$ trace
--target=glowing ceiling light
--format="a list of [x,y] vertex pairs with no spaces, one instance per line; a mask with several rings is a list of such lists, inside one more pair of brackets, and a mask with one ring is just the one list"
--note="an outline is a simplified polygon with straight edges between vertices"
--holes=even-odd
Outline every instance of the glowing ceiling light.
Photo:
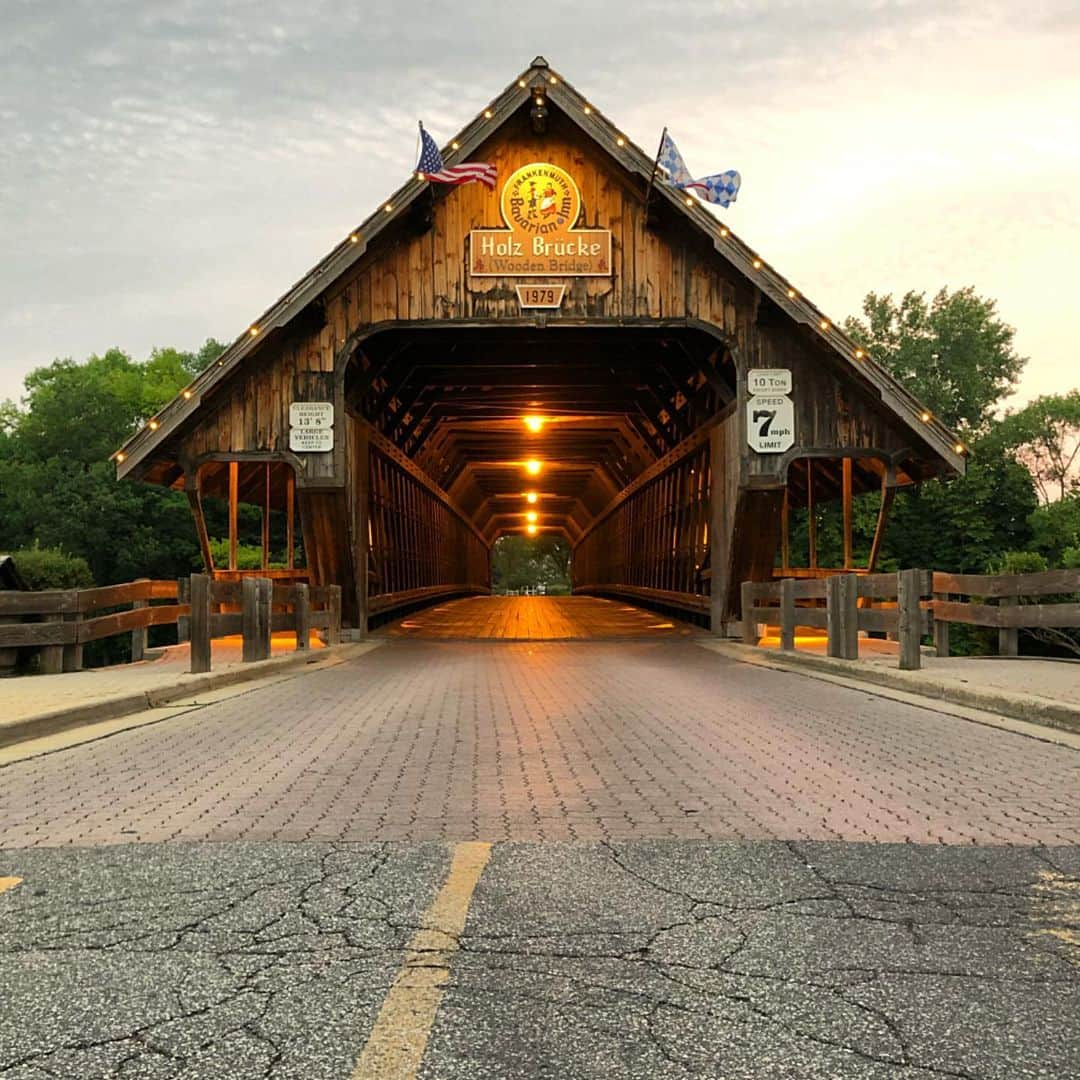
[[158,429],[160,423],[155,419],[151,419],[148,423],[149,429],[153,431]]
[[525,464],[526,471],[532,475],[537,475],[541,472],[542,465],[540,461],[536,459],[529,459]]
[[928,411],[922,411],[921,418],[924,423],[928,423],[932,418],[932,414]]
[[535,415],[527,415],[523,417],[523,422],[530,432],[535,433],[539,433],[543,428],[545,421],[543,417]]
[[538,530],[538,526],[535,524],[527,524],[526,529],[527,533],[531,536],[537,534]]
[[965,447],[963,443],[957,442],[954,447],[956,453],[961,454],[965,453]]
[[529,504],[536,504],[538,500],[538,496],[535,491],[531,491],[526,494],[526,499]]
[[534,511],[529,511],[526,515],[526,520],[530,523],[535,523],[538,519],[538,514]]
[[190,400],[193,395],[191,389],[185,389],[182,396],[183,396],[185,400]]
[[125,459],[126,455],[122,452],[116,452],[115,458],[118,463],[122,463]]

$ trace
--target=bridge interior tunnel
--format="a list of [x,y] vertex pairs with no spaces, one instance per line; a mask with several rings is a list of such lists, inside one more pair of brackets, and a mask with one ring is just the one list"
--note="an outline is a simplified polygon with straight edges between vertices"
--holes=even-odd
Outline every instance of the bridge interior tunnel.
[[[417,601],[435,598],[453,586],[481,591],[490,583],[481,575],[493,543],[506,534],[560,535],[578,556],[601,521],[670,456],[698,436],[697,454],[687,455],[686,482],[664,487],[663,497],[674,529],[678,560],[684,563],[680,591],[707,596],[709,474],[707,440],[700,437],[710,424],[734,407],[737,377],[733,356],[716,337],[698,328],[655,325],[602,328],[583,326],[419,329],[415,326],[382,332],[359,343],[344,370],[344,400],[349,415],[362,423],[369,463],[367,573],[368,605],[373,617],[396,597],[426,591]],[[451,553],[423,528],[438,504],[423,480],[447,495],[440,512],[457,518],[457,543],[482,546],[484,551],[456,574],[446,572]],[[640,529],[633,540],[638,558],[659,568],[670,562],[670,535],[657,516],[653,528]],[[598,584],[584,579],[588,558],[573,572],[576,587]]]

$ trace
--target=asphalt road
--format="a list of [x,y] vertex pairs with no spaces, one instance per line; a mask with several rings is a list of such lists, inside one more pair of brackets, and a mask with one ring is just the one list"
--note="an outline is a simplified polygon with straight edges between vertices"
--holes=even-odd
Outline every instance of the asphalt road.
[[406,641],[347,664],[234,696],[172,719],[0,768],[0,1070],[3,1080],[158,1078],[523,1078],[1074,1078],[1080,1071],[1080,752],[810,679],[732,664],[688,643],[533,646],[436,645]]
[[[1076,850],[673,840],[602,844],[497,844],[477,886],[419,1074],[423,1078],[760,1078],[1075,1077],[1080,1059],[1079,856]],[[0,1075],[9,1080],[64,1078],[348,1078],[426,908],[447,874],[449,846],[236,843],[26,851],[3,855],[4,866],[24,881],[0,897],[0,954],[4,984],[0,1020]]]

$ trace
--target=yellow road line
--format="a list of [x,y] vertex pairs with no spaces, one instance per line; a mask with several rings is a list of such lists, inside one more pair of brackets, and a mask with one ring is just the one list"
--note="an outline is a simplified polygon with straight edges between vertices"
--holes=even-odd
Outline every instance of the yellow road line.
[[23,879],[16,877],[0,877],[0,894],[20,884]]
[[490,856],[491,844],[484,842],[457,843],[446,880],[423,917],[422,926],[412,937],[403,963],[389,991],[352,1075],[352,1080],[415,1080],[434,1021],[448,981],[451,957],[458,949],[472,895]]

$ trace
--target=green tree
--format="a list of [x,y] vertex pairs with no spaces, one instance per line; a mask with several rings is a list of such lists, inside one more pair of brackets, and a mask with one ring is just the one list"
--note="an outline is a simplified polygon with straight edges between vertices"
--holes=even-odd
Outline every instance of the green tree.
[[1059,501],[1080,489],[1080,387],[1065,394],[1040,396],[1017,411],[1008,413],[995,431],[995,438],[1014,453],[1018,460],[1030,470],[1043,503]]
[[1053,565],[1067,566],[1067,551],[1080,547],[1080,492],[1059,500],[1039,506],[1029,517],[1031,536],[1030,546],[1032,550],[1041,554]]
[[1014,329],[998,318],[995,301],[978,296],[971,287],[950,291],[944,287],[928,302],[925,293],[908,291],[897,304],[891,294],[868,293],[862,304],[864,319],[848,318],[843,326],[847,333],[896,376],[912,393],[949,427],[975,433],[984,430],[998,402],[1015,388],[1026,361],[1013,348]]
[[569,587],[569,571],[570,549],[568,543],[560,537],[546,536],[529,537],[517,535],[507,535],[496,541],[492,554],[492,584],[496,591],[514,590],[541,585],[563,591]]
[[98,585],[127,580],[140,576],[169,577],[186,573],[199,564],[199,551],[187,502],[181,494],[156,487],[116,481],[110,454],[221,352],[223,345],[210,339],[196,353],[157,348],[143,364],[116,348],[80,364],[63,359],[30,373],[25,382],[26,393],[20,407],[8,401],[0,408],[0,519],[4,524],[4,544],[10,548],[48,547],[86,560]]
[[983,453],[983,443],[974,443],[965,475],[946,481],[933,480],[898,494],[885,542],[885,555],[897,568],[918,567],[954,572],[980,573],[1003,552],[1028,548],[1032,535],[1030,517],[1038,505],[1032,478],[1025,468],[989,444]]

